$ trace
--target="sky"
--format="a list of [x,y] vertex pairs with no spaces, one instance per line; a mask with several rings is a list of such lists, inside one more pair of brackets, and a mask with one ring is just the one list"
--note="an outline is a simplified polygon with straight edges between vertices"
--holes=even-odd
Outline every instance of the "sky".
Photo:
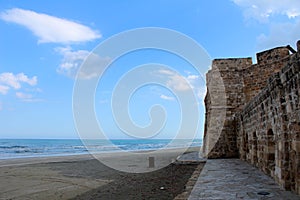
[[[1,0],[0,6],[0,138],[79,138],[73,111],[73,90],[77,79],[92,79],[91,74],[76,75],[84,61],[98,45],[115,35],[129,30],[150,27],[155,27],[169,29],[183,34],[192,39],[204,48],[211,59],[234,57],[253,57],[253,61],[257,52],[279,46],[290,45],[295,48],[295,43],[300,37],[300,0],[279,1],[275,0],[191,0],[113,1],[88,1],[70,0],[60,1],[56,0],[32,1]],[[160,119],[163,123],[162,130],[154,134],[155,138],[173,138],[179,128],[182,121],[182,106],[176,92],[182,93],[192,90],[197,98],[195,109],[199,109],[199,117],[197,133],[197,138],[202,138],[204,118],[205,74],[200,74],[190,63],[171,53],[155,49],[145,49],[140,51],[132,51],[116,60],[111,64],[100,80],[95,91],[94,100],[95,115],[103,130],[108,138],[131,138],[120,123],[116,123],[117,114],[112,112],[113,95],[117,84],[129,72],[139,66],[150,63],[158,63],[162,65],[156,66],[149,71],[145,70],[151,76],[160,77],[162,84],[149,84],[137,89],[128,100],[128,107],[129,119],[136,125],[140,127],[147,127],[154,120],[150,117],[152,105],[161,105],[164,109],[165,119]],[[103,64],[111,61],[109,57],[102,57],[98,62]],[[175,70],[164,69],[164,65],[170,66]],[[164,114],[158,111],[160,117]],[[193,121],[191,116],[187,121]],[[208,65],[204,70],[208,71]],[[192,131],[187,128],[186,132]]]

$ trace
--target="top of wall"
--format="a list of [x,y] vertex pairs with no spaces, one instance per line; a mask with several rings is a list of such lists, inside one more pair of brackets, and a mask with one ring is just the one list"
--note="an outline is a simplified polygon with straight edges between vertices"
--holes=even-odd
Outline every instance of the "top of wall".
[[287,47],[279,47],[275,48],[261,52],[256,54],[258,63],[256,64],[260,65],[265,64],[269,64],[276,61],[280,60],[290,55],[289,50]]
[[234,58],[218,59],[214,59],[212,63],[212,70],[217,69],[222,71],[225,70],[241,70],[246,68],[252,65],[252,58],[250,57],[246,58]]
[[285,87],[288,83],[291,80],[298,75],[299,75],[300,71],[299,59],[300,57],[300,52],[299,52],[289,56],[289,59],[285,66],[278,72],[273,74],[267,81],[267,85],[261,90],[259,94],[254,97],[243,109],[241,112],[242,115],[244,115],[252,110],[258,105],[259,105],[266,100],[265,99],[269,98],[272,91],[274,91],[276,87],[280,88]]
[[[251,57],[248,57],[244,58],[224,58],[214,59],[212,63],[212,70],[218,69],[219,70],[230,70],[234,69],[237,70],[241,70],[246,69],[254,65]],[[270,64],[274,62],[279,61],[285,58],[290,55],[289,50],[287,47],[277,47],[272,49],[271,49],[260,52],[256,54],[257,60],[258,63],[254,66]]]
[[274,74],[280,71],[287,63],[291,55],[290,52],[297,52],[289,46],[283,47],[278,47],[268,50],[260,52],[256,54],[258,63],[253,65],[251,57],[245,58],[234,58],[218,59],[214,59],[212,63],[212,68],[207,74],[207,82],[211,79],[215,79],[216,73],[214,72],[219,71],[221,76],[223,79],[223,83],[226,89],[226,93],[239,93],[239,98],[232,95],[230,96],[234,99],[231,101],[240,101],[239,105],[244,105],[256,96],[267,84],[268,78]]

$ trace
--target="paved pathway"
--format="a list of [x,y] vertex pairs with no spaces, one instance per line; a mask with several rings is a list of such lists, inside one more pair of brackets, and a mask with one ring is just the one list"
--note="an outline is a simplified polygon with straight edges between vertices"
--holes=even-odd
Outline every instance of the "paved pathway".
[[[206,200],[213,199],[228,200],[235,199],[252,200],[256,199],[289,200],[300,200],[300,196],[299,196],[288,191],[281,190],[279,186],[275,183],[273,179],[263,173],[256,168],[245,162],[238,159],[217,159],[215,160],[207,160],[206,164],[203,169],[189,197],[189,200]],[[270,194],[266,195],[259,195],[258,192],[266,192]]]
[[200,156],[199,157],[199,152],[191,152],[189,153],[183,154],[177,157],[176,162],[179,163],[187,164],[192,163],[204,163],[208,160],[207,159]]

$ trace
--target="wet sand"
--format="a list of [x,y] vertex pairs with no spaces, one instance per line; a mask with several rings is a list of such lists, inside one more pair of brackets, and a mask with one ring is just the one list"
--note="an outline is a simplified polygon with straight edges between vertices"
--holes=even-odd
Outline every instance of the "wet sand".
[[[33,158],[6,160],[0,160],[0,199],[97,199],[172,199],[178,195],[185,192],[185,186],[195,169],[200,170],[204,166],[193,165],[171,164],[161,169],[145,173],[129,173],[116,170],[106,166],[89,155],[79,155],[77,156],[49,157],[47,158]],[[162,154],[156,156],[158,159],[156,165],[159,166],[159,161],[169,161],[174,160],[178,155],[174,149],[172,150],[167,150]],[[130,166],[133,158],[127,159],[118,154],[106,155],[106,158],[120,156],[124,159],[122,165]],[[133,171],[140,166],[133,166]],[[140,159],[138,156],[133,159]]]

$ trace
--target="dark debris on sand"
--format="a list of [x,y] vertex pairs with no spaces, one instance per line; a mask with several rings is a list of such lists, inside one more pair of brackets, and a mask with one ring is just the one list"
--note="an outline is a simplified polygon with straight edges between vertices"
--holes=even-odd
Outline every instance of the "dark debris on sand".
[[[105,176],[110,177],[113,181],[105,185],[82,194],[72,199],[75,200],[118,200],[170,200],[175,198],[179,194],[185,191],[185,186],[189,179],[192,175],[198,165],[196,164],[170,164],[170,165],[160,170],[148,173],[134,174],[116,171],[112,169],[106,170]],[[92,174],[82,174],[81,175],[86,177],[90,175],[94,178],[98,176],[103,176],[103,173],[93,170]],[[76,170],[76,166],[75,164],[72,171]],[[65,176],[69,173],[64,172]],[[80,163],[83,164],[90,165],[87,163]],[[85,170],[85,173],[89,170]],[[104,178],[104,177],[97,177],[99,178]],[[91,162],[96,162],[94,161],[88,161]]]

